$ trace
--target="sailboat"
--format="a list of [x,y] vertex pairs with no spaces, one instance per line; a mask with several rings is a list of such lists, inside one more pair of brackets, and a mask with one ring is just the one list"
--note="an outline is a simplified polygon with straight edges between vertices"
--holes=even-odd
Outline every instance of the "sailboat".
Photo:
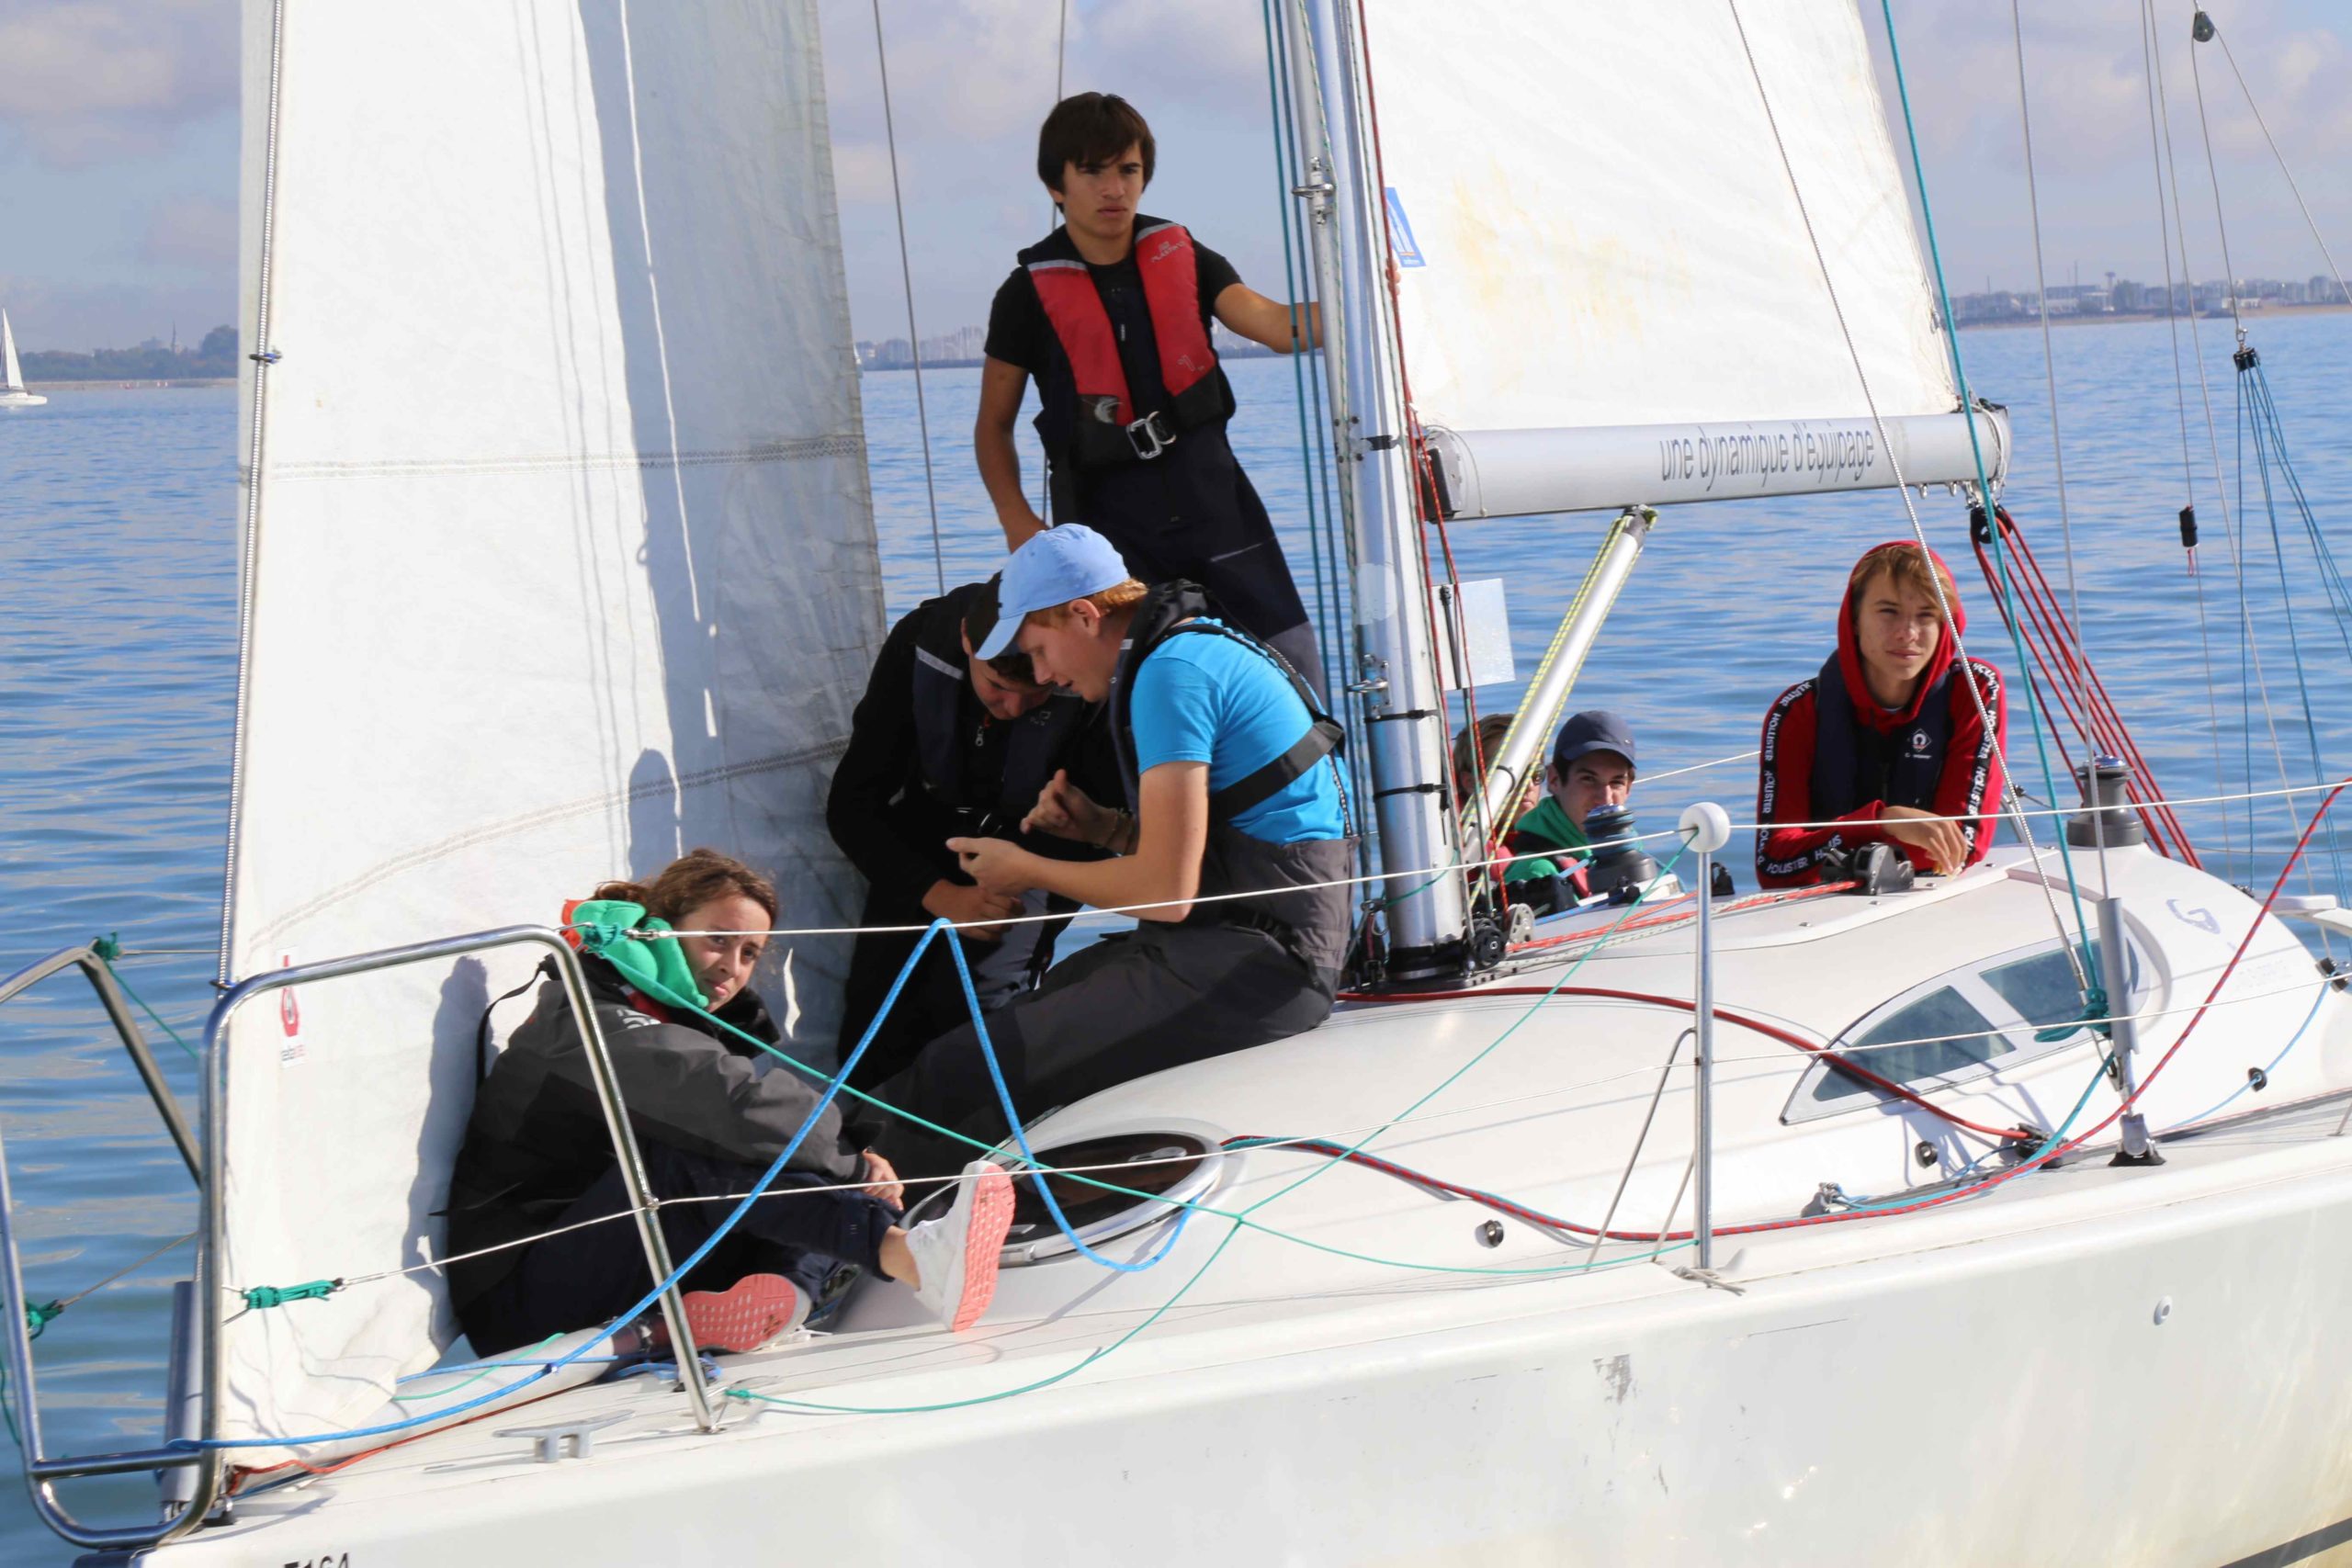
[[[182,1139],[206,1216],[199,1266],[182,1293],[165,1441],[113,1454],[47,1451],[12,1239],[0,1275],[35,1505],[66,1540],[158,1564],[968,1559],[1374,1562],[2299,1561],[2346,1533],[2352,1274],[2352,1009],[2268,900],[2151,847],[2135,796],[2094,768],[2080,808],[2036,819],[1983,865],[1904,891],[1712,896],[1727,814],[1694,801],[1622,902],[1525,925],[1486,901],[1482,822],[1524,774],[1625,579],[1680,508],[1752,495],[1996,488],[2010,460],[2004,414],[1962,397],[1852,5],[1590,6],[1546,34],[1506,0],[1317,0],[1277,6],[1272,51],[1326,333],[1330,447],[1349,549],[1351,729],[1371,784],[1376,961],[1324,1028],[1121,1086],[1007,1132],[1040,1165],[981,1328],[951,1337],[869,1290],[820,1336],[706,1368],[600,1382],[591,1337],[455,1366],[438,1222],[488,1000],[571,950],[539,914],[602,876],[715,841],[783,874],[773,995],[797,1049],[831,1039],[855,891],[820,820],[823,783],[883,626],[812,1],[305,9],[248,0],[245,28],[243,620],[220,998],[208,1032],[200,1140]],[[1597,558],[1479,797],[1450,799],[1428,531],[1534,511],[1596,519]],[[89,1522],[60,1490],[80,1475],[161,1472],[161,1519]],[[1670,113],[1623,97],[1669,64],[1680,84]],[[469,397],[413,395],[458,355]]]
[[0,408],[18,408],[44,405],[48,400],[45,396],[29,392],[26,389],[12,329],[5,310],[0,309]]

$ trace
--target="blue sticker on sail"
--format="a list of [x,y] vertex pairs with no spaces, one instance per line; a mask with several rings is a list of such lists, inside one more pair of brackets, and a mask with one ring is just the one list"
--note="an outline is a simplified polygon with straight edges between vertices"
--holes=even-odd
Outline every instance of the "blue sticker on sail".
[[1396,187],[1384,187],[1391,243],[1396,264],[1402,267],[1419,267],[1427,265],[1415,237]]

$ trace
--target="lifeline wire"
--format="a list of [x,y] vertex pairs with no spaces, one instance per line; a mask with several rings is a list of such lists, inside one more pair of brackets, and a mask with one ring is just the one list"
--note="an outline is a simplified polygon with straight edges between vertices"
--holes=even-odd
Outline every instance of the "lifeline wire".
[[[918,933],[929,926],[901,925],[687,931],[671,931],[673,936],[733,936],[806,937]],[[1468,863],[1499,867],[1530,859],[1551,858],[1555,851],[1537,851],[1472,863],[1457,859],[1436,866],[1295,886],[1297,891],[1382,882],[1399,876],[1448,874]],[[2307,794],[2326,794],[2336,786],[2330,784],[2312,784],[2206,796],[2165,797],[2163,803],[2173,807],[2288,798]],[[1083,909],[1071,916],[1012,917],[965,924],[1003,926],[1056,919],[1080,920],[1121,916],[1168,907],[1170,901]],[[1734,820],[1731,825],[1736,833],[1767,829],[1822,829],[1849,826],[1836,820],[1767,823]],[[2063,807],[2003,807],[2001,815],[2007,818],[2067,818],[2080,813],[2080,806]],[[1680,836],[1677,830],[1664,829],[1608,840],[1589,848],[1667,840]],[[1940,816],[1923,814],[1913,820],[1962,823],[1980,820],[1989,813]],[[1215,902],[1255,897],[1256,891],[1196,897],[1191,903]],[[2052,851],[2037,847],[2032,851],[2038,860]],[[1803,893],[1809,889],[1792,888],[1770,891]]]
[[[646,1294],[592,1337],[524,1378],[458,1404],[405,1419],[345,1431],[294,1437],[231,1438],[174,1438],[164,1446],[179,1450],[226,1450],[302,1447],[398,1433],[481,1407],[571,1364],[634,1322],[705,1259],[780,1175],[833,1099],[842,1090],[846,1077],[865,1054],[929,943],[929,934],[917,945],[896,978],[875,1020],[814,1104],[806,1119],[754,1186],[704,1242]],[[290,1291],[310,1293],[310,1286],[297,1286]],[[254,1291],[239,1292],[251,1302]]]

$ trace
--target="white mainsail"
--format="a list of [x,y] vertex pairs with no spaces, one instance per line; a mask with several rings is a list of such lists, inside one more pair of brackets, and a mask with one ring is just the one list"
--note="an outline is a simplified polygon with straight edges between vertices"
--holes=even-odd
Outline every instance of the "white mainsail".
[[[246,5],[243,342],[281,357],[245,380],[254,519],[224,965],[235,976],[510,923],[553,923],[562,899],[709,843],[775,874],[786,928],[854,924],[856,889],[822,826],[824,790],[883,626],[813,0],[714,0],[690,6],[541,0],[492,8],[456,0],[395,7],[287,7],[274,101],[271,5]],[[448,1168],[471,1099],[474,1030],[490,998],[523,980],[538,954],[523,951],[300,988],[240,1014],[229,1038],[220,1285],[231,1290],[413,1266],[435,1252]],[[379,1406],[393,1378],[429,1363],[452,1329],[438,1276],[429,1271],[235,1318],[226,1329],[222,1428],[229,1437],[332,1431]],[[846,942],[778,943],[763,983],[800,1049],[830,1055]]]
[[[1800,211],[1730,10],[1719,0],[1651,0],[1640,6],[1576,6],[1537,26],[1510,0],[1364,0],[1364,20],[1400,296],[1399,324],[1414,403],[1443,461],[1456,513],[1476,515],[1881,486],[1895,482],[1870,412],[1873,400],[1908,480],[1974,477],[1948,357],[1856,7],[1843,0],[1757,7],[1748,39],[1804,199]],[[1867,400],[1804,220],[1808,211],[1870,391]],[[1984,419],[1987,464],[1998,465],[1993,420]]]

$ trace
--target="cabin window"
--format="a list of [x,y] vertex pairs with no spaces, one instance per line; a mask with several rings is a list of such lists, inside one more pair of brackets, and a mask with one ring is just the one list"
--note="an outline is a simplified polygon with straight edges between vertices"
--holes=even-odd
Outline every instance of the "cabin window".
[[[1906,1084],[1919,1078],[1943,1076],[2017,1050],[1990,1020],[1949,985],[1895,1010],[1857,1037],[1842,1055],[1853,1063],[1894,1082]],[[1849,1074],[1825,1068],[1813,1098],[1825,1101],[1876,1092],[1873,1087]]]
[[[2079,1023],[2084,1003],[2066,945],[2048,941],[2035,947],[2005,953],[1978,967],[1946,974],[1901,994],[1857,1021],[1837,1042],[1840,1055],[1883,1077],[1917,1092],[1928,1092],[2092,1041],[2094,1032]],[[1814,1062],[1783,1111],[1783,1121],[1796,1122],[1883,1102],[1882,1091],[1823,1061]],[[2135,1005],[2146,1006],[2138,953],[2127,954]],[[2099,962],[2094,943],[2090,962]]]

